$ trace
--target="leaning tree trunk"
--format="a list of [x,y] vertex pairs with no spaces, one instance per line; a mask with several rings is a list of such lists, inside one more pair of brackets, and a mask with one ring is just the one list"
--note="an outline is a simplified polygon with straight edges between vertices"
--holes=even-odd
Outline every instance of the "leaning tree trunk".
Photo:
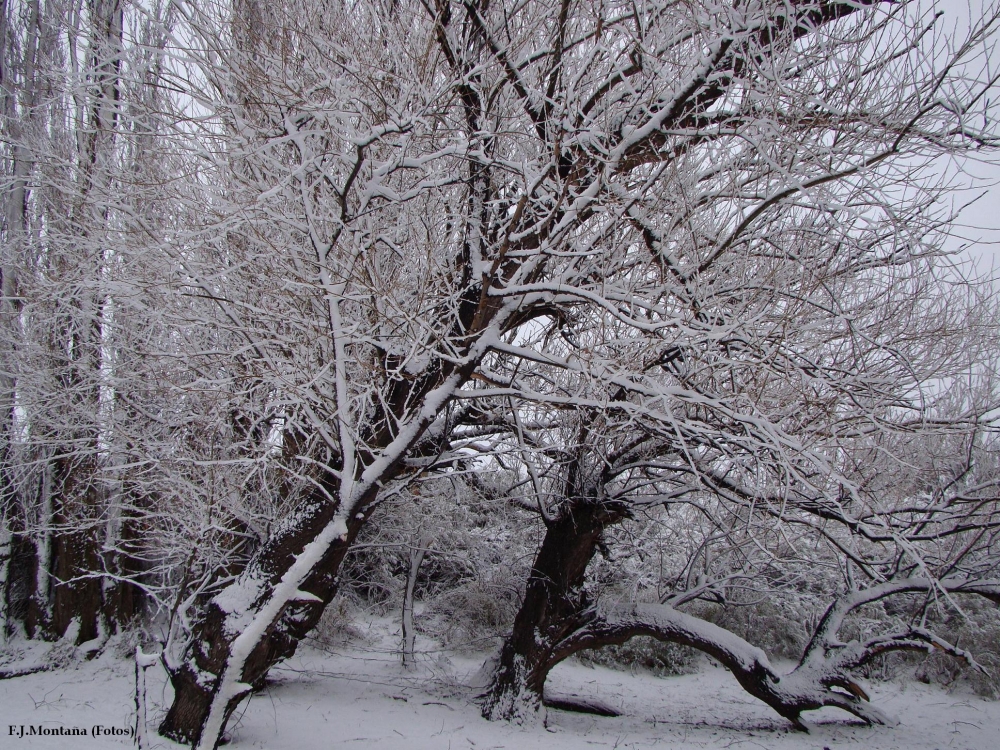
[[[640,635],[701,650],[725,666],[748,693],[764,702],[800,730],[808,730],[801,718],[802,712],[827,707],[841,708],[870,724],[886,723],[886,717],[875,707],[852,673],[879,655],[898,650],[943,651],[981,670],[969,653],[920,627],[845,643],[837,637],[847,615],[859,607],[898,594],[932,591],[973,594],[1000,602],[1000,583],[957,578],[938,580],[907,578],[840,595],[827,609],[795,669],[784,675],[775,671],[764,652],[726,629],[663,604],[636,605],[623,612],[603,611],[588,600],[585,587],[585,570],[599,547],[603,530],[627,517],[627,504],[578,499],[567,504],[559,518],[548,522],[546,533],[529,576],[524,600],[498,658],[491,683],[483,697],[482,712],[485,718],[523,721],[535,715],[542,705],[546,678],[554,666],[582,650],[622,644]],[[689,601],[691,592],[673,599],[674,603]]]
[[586,625],[594,614],[584,586],[586,569],[598,549],[604,530],[626,517],[626,507],[620,503],[586,499],[569,503],[558,518],[548,523],[546,533],[529,575],[523,602],[516,617],[510,634],[502,646],[490,685],[483,699],[482,712],[486,718],[522,721],[531,717],[542,706],[544,681],[551,669],[565,657],[560,654],[559,645]]
[[422,404],[407,421],[394,417],[395,430],[380,430],[367,444],[380,446],[377,457],[368,456],[367,468],[358,461],[351,488],[342,488],[331,475],[254,555],[238,579],[210,600],[203,615],[192,631],[183,655],[176,661],[166,652],[163,658],[174,689],[174,700],[158,731],[166,737],[209,750],[217,745],[228,720],[243,697],[262,685],[271,667],[294,654],[300,640],[317,624],[324,610],[337,593],[341,562],[372,511],[380,487],[404,471],[404,458],[417,450],[422,439],[434,443],[431,455],[438,454],[437,442],[447,433],[447,419],[441,435],[425,435],[455,391],[467,382],[486,349],[486,343],[475,343],[465,362],[453,369],[449,366],[430,372],[421,380],[408,382],[397,399],[390,400],[390,407],[403,412],[418,398]]
[[[316,625],[325,608],[337,593],[339,567],[367,517],[367,511],[351,514],[346,521],[336,512],[337,508],[317,495],[301,507],[282,533],[269,539],[255,554],[237,582],[212,599],[191,636],[189,648],[178,665],[167,665],[175,697],[158,731],[172,740],[202,747],[214,747],[233,711],[244,697],[255,688],[261,687],[270,667],[295,653],[299,641]],[[361,507],[370,507],[371,496]]]
[[996,601],[1000,592],[996,585],[980,586],[963,581],[950,582],[908,579],[839,597],[828,609],[798,665],[790,673],[780,674],[771,666],[765,653],[736,635],[713,624],[665,605],[637,605],[627,612],[602,614],[568,638],[558,648],[559,658],[565,658],[581,649],[621,644],[636,636],[645,636],[694,648],[711,656],[728,669],[747,692],[768,705],[800,730],[809,731],[801,716],[802,712],[828,707],[840,708],[871,724],[886,724],[890,720],[878,709],[870,704],[869,697],[852,673],[881,654],[896,651],[941,651],[982,670],[969,653],[919,627],[845,643],[837,637],[845,615],[861,605],[893,594],[938,589],[978,594]]

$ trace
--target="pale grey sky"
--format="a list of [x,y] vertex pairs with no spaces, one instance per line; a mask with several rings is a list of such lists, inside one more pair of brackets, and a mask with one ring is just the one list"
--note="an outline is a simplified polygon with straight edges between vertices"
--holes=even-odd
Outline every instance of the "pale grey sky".
[[[960,220],[953,230],[947,245],[950,249],[964,248],[964,252],[975,261],[980,272],[992,272],[1000,277],[1000,154],[992,153],[965,160],[958,164],[942,164],[942,172],[969,186],[955,195],[955,204],[960,205],[976,199],[974,203],[963,210]],[[980,20],[992,2],[988,0],[926,0],[926,5],[936,7],[945,12],[943,28],[954,33],[956,37],[963,36],[968,29],[970,20]],[[993,108],[1000,116],[1000,86],[995,96],[988,97],[998,104]],[[991,69],[1000,66],[1000,54],[991,61]]]

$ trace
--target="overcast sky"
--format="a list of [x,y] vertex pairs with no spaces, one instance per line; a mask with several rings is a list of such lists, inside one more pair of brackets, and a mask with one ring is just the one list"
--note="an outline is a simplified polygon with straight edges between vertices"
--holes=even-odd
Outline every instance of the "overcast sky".
[[[993,154],[975,159],[968,159],[959,164],[942,165],[942,170],[970,187],[955,195],[956,206],[978,198],[974,203],[963,210],[960,220],[953,229],[948,244],[949,248],[965,248],[965,252],[974,259],[980,271],[987,272],[992,269],[995,275],[1000,276],[1000,155]],[[925,0],[927,6],[933,5],[944,12],[944,28],[954,33],[956,39],[968,30],[970,20],[982,19],[984,7],[991,3],[987,0]],[[1000,54],[992,56],[991,67],[1000,67]],[[1000,103],[1000,88],[990,99]]]

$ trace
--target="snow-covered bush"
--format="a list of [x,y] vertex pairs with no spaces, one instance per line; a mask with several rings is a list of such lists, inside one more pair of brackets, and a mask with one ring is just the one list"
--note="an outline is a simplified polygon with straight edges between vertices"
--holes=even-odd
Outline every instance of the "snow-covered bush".
[[335,649],[359,641],[364,641],[366,637],[366,632],[356,625],[357,621],[367,608],[354,599],[349,592],[342,592],[325,610],[318,624],[309,636],[313,642],[323,649]]
[[677,644],[640,636],[620,645],[611,645],[596,649],[584,651],[579,654],[580,661],[633,672],[644,671],[660,676],[674,676],[696,672],[702,656],[693,649]]
[[996,699],[1000,698],[1000,610],[974,601],[965,601],[961,603],[966,617],[952,613],[939,625],[935,625],[935,630],[948,640],[973,654],[985,672],[974,669],[936,650],[922,657],[918,655],[905,656],[905,663],[912,667],[913,661],[918,662],[913,672],[918,680],[954,687],[967,686],[980,696]]
[[424,551],[413,583],[418,612],[414,622],[418,631],[450,648],[466,651],[489,651],[508,631],[519,603],[538,530],[534,517],[514,505],[502,486],[511,479],[498,472],[483,469],[428,477],[387,497],[373,514],[344,562],[342,591],[358,606],[383,616],[398,612],[403,602],[413,551]]
[[731,602],[723,606],[703,602],[690,610],[708,621],[720,626],[762,649],[773,659],[799,660],[812,633],[810,623],[815,624],[823,610],[823,606],[816,606],[806,613],[807,607],[792,595],[772,593],[756,602],[741,604]]
[[524,565],[521,570],[502,565],[458,585],[441,591],[428,600],[417,625],[422,632],[456,651],[485,653],[493,650],[509,631],[517,612],[527,571]]

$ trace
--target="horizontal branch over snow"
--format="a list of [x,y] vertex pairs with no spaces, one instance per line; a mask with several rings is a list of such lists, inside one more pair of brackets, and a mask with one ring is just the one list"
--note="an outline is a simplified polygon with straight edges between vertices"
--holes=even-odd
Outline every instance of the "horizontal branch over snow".
[[893,723],[889,717],[871,704],[868,695],[851,673],[881,654],[899,650],[942,651],[982,671],[972,654],[919,627],[848,642],[840,642],[836,637],[845,616],[862,605],[897,594],[938,589],[952,593],[977,594],[995,601],[1000,593],[1000,585],[994,581],[977,581],[906,579],[876,586],[840,597],[830,606],[817,628],[799,664],[787,674],[780,674],[771,664],[763,651],[735,634],[707,621],[675,609],[667,604],[637,604],[624,610],[598,610],[588,624],[576,631],[555,648],[563,658],[582,649],[623,643],[633,637],[643,635],[697,649],[713,657],[730,671],[747,692],[763,701],[801,730],[809,730],[801,718],[801,712],[827,707],[840,708],[871,724]]

